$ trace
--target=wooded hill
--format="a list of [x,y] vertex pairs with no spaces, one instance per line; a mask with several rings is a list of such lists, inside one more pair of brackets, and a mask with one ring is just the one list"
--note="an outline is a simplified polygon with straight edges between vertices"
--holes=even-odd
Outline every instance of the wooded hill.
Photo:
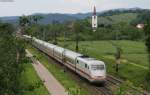
[[[49,24],[53,22],[55,20],[62,23],[68,21],[73,21],[88,18],[86,17],[91,17],[92,15],[92,13],[84,13],[70,14],[66,14],[54,13],[44,14],[40,13],[36,13],[29,16],[34,16],[39,15],[37,16],[42,16],[43,18],[40,22],[39,20],[39,24]],[[100,16],[109,16],[116,15],[124,13],[136,13],[136,14],[146,11],[145,9],[135,8],[123,9],[124,8],[120,9],[117,9],[109,10],[96,13]],[[1,20],[4,22],[6,22],[14,24],[19,24],[19,16],[10,16],[8,17],[0,17],[0,21]]]
[[91,17],[86,17],[88,18],[73,21],[69,21],[61,23],[59,21],[55,20],[51,23],[46,25],[40,24],[40,23],[44,18],[37,21],[37,23],[33,23],[33,21],[30,22],[31,18],[29,21],[30,23],[29,27],[26,27],[25,30],[28,35],[31,35],[44,40],[48,41],[52,41],[56,38],[59,40],[63,40],[64,38],[64,34],[66,34],[65,39],[70,40],[74,40],[76,39],[76,35],[78,32],[79,40],[121,40],[143,40],[144,38],[144,34],[143,29],[139,29],[135,26],[140,23],[144,23],[146,15],[148,19],[148,17],[150,13],[149,10],[138,9],[134,9],[126,10],[121,9],[119,10],[114,10],[109,11],[99,14],[98,19],[98,28],[96,32],[94,33],[92,32],[91,23]]

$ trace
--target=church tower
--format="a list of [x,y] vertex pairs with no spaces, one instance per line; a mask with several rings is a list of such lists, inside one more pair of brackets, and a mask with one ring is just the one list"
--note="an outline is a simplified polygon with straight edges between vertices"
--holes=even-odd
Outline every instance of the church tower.
[[92,26],[94,33],[96,31],[98,24],[96,11],[96,7],[94,5],[94,9],[92,17]]

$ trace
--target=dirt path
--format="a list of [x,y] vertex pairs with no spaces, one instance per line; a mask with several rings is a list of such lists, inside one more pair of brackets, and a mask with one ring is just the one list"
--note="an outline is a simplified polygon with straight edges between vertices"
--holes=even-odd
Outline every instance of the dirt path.
[[67,95],[67,92],[66,94],[65,89],[53,76],[39,61],[35,59],[31,53],[27,50],[26,50],[28,58],[29,56],[33,62],[33,64],[32,64],[36,71],[38,75],[41,79],[42,80],[44,81],[44,84],[47,89],[51,95]]

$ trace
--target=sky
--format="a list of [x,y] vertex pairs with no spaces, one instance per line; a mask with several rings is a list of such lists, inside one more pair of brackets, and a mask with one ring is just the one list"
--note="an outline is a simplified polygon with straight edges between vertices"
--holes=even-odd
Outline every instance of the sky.
[[81,13],[92,12],[92,9],[94,5],[96,5],[97,11],[100,12],[106,10],[120,8],[129,8],[138,7],[146,9],[150,9],[150,0],[0,0],[0,17],[7,16],[20,16],[24,14],[25,15],[29,15],[35,13]]

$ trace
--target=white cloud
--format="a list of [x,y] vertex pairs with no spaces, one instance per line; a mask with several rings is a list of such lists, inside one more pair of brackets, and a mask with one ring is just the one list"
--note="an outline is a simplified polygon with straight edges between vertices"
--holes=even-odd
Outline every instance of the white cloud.
[[10,2],[8,3],[0,2],[0,16],[5,16],[20,15],[24,14],[41,13],[73,13],[84,12],[88,12],[92,11],[92,6],[95,4],[97,7],[97,11],[101,11],[110,9],[119,8],[123,8],[136,7],[149,8],[150,10],[150,1],[148,0],[14,0],[14,2]]

